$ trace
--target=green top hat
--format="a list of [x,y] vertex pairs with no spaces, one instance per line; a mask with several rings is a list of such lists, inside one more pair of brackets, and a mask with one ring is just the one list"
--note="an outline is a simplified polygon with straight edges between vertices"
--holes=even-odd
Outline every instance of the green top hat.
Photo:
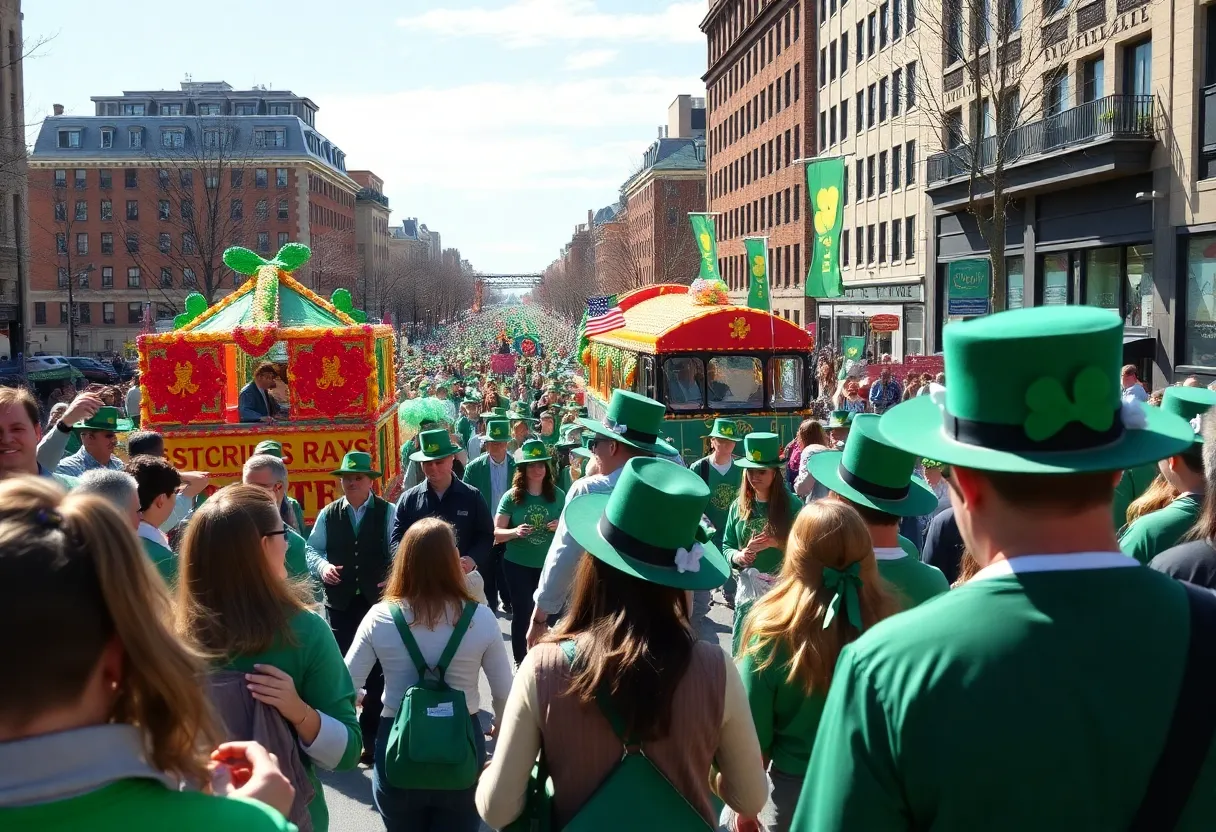
[[840,410],[836,410],[831,413],[828,422],[823,426],[827,429],[833,429],[846,428],[851,426],[855,415],[852,411]]
[[769,432],[753,432],[746,435],[743,439],[744,449],[742,458],[734,460],[734,464],[738,467],[747,468],[778,468],[784,465],[780,458],[781,448],[780,438],[777,434]]
[[415,462],[436,461],[459,453],[461,449],[452,442],[450,434],[444,429],[423,431],[419,435],[419,442],[420,450],[410,454],[410,460]]
[[620,571],[644,581],[684,590],[709,590],[724,584],[729,570],[725,558],[700,523],[710,497],[709,487],[694,472],[659,459],[633,458],[626,463],[612,492],[582,495],[567,503],[564,516],[571,535],[591,556]]
[[486,422],[486,427],[485,442],[505,442],[510,441],[510,423],[503,419],[494,419]]
[[938,497],[923,481],[912,476],[918,457],[890,444],[880,431],[880,416],[873,414],[858,414],[854,420],[852,430],[843,451],[824,451],[812,456],[807,468],[817,483],[856,504],[897,516],[918,516],[930,513],[937,505]]
[[329,473],[335,476],[340,476],[346,474],[363,474],[373,478],[381,477],[381,472],[373,468],[370,454],[358,451],[352,451],[345,454],[339,468]]
[[539,420],[531,416],[528,410],[528,406],[522,402],[515,402],[512,409],[507,414],[507,418],[513,421],[521,421],[533,423],[539,422]]
[[613,391],[603,423],[580,417],[577,423],[599,435],[640,450],[663,455],[675,455],[677,451],[659,437],[666,411],[665,405],[630,391],[618,389]]
[[734,420],[727,418],[715,418],[712,429],[708,436],[714,438],[738,442],[742,437],[742,433],[738,428]]
[[131,431],[133,427],[133,420],[125,418],[120,418],[118,408],[110,406],[104,406],[99,408],[93,416],[72,426],[73,430],[88,430],[122,432]]
[[506,407],[495,407],[490,411],[480,413],[479,418],[484,419],[506,419],[508,415],[508,411]]
[[1192,444],[1195,432],[1185,419],[1164,409],[1120,402],[1123,324],[1118,314],[1094,307],[1070,305],[1017,309],[951,325],[944,330],[945,373],[950,385],[897,405],[882,416],[882,434],[896,447],[952,465],[985,471],[1042,474],[1112,471],[1135,467],[1180,453]]
[[254,451],[254,455],[269,455],[277,458],[282,459],[283,453],[282,444],[276,440],[264,440],[256,445]]
[[515,461],[517,465],[526,463],[550,461],[552,458],[546,445],[540,439],[528,439],[523,444],[515,453]]
[[576,455],[585,459],[591,459],[593,454],[590,448],[590,443],[596,438],[596,434],[590,434],[584,433],[581,437],[581,445],[575,448],[571,451],[572,455]]
[[579,438],[574,436],[576,431],[582,431],[581,425],[573,424],[567,424],[562,426],[559,434],[560,438],[555,447],[564,450],[578,447],[581,444]]
[[1216,392],[1206,388],[1194,387],[1173,386],[1165,389],[1161,403],[1161,409],[1189,421],[1194,432],[1193,442],[1197,445],[1203,442],[1201,419],[1216,403]]

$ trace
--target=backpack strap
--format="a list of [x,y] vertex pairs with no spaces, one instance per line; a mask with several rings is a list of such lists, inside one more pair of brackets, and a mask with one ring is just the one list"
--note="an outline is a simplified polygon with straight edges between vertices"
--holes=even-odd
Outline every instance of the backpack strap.
[[697,474],[707,485],[709,481],[709,462],[708,458],[704,458],[697,464]]
[[436,666],[440,681],[443,681],[445,673],[470,625],[473,616],[478,606],[475,602],[467,601],[464,606],[463,611]]
[[1182,680],[1164,745],[1150,778],[1147,789],[1129,829],[1133,832],[1162,832],[1175,828],[1194,790],[1211,745],[1216,724],[1216,709],[1211,706],[1216,697],[1216,593],[1185,582],[1180,582],[1187,594],[1190,624],[1190,636]]
[[425,660],[415,639],[405,619],[400,605],[396,603],[389,603],[390,611],[399,634],[416,668],[420,682],[424,678],[428,670]]

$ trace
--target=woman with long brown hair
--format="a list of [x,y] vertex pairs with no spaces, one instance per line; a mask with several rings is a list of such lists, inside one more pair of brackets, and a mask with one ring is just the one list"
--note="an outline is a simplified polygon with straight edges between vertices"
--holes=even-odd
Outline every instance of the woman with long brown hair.
[[[364,707],[382,707],[373,765],[373,798],[389,832],[476,832],[480,825],[474,802],[474,787],[452,790],[400,788],[390,783],[385,774],[385,753],[388,736],[406,691],[420,681],[420,672],[406,647],[400,627],[405,627],[429,669],[436,667],[452,639],[458,643],[442,677],[449,686],[463,692],[469,713],[455,716],[473,721],[479,770],[485,754],[484,733],[477,716],[480,709],[479,673],[484,670],[490,686],[496,720],[499,725],[511,683],[511,667],[496,619],[489,607],[476,604],[466,587],[453,527],[440,518],[425,518],[411,525],[400,542],[381,601],[370,608],[356,634],[345,660],[355,684],[360,686],[378,660],[384,672],[383,703],[364,702]],[[469,618],[464,618],[470,606],[474,607]]]
[[[775,817],[768,827],[773,832],[787,832],[792,820],[837,659],[842,649],[875,623],[899,611],[898,603],[879,575],[868,528],[856,510],[843,503],[827,500],[810,503],[799,513],[792,527],[777,584],[754,605],[744,627],[739,667],[773,786],[772,801]],[[740,819],[739,832],[755,827],[754,819]]]
[[[564,518],[573,538],[586,552],[578,565],[568,612],[557,629],[527,654],[513,685],[495,754],[477,789],[477,808],[488,825],[499,830],[523,815],[531,772],[539,751],[553,783],[554,829],[592,818],[596,828],[617,829],[644,813],[647,828],[710,829],[718,826],[711,789],[711,765],[718,768],[712,787],[726,803],[747,816],[762,808],[767,791],[760,752],[737,671],[715,644],[698,640],[689,622],[689,593],[719,587],[728,575],[726,562],[699,522],[709,501],[709,487],[693,472],[660,459],[636,458],[627,461],[611,494],[589,494],[570,500]],[[638,805],[636,794],[623,793],[618,774],[629,767],[668,799]]]
[[[531,599],[537,588],[542,570],[567,494],[554,485],[548,448],[541,439],[528,439],[514,456],[516,465],[511,487],[503,496],[496,510],[494,544],[505,544],[503,568],[511,598]],[[526,637],[530,619],[526,614],[512,616],[511,633],[513,656],[518,665],[528,650]]]
[[210,653],[216,669],[245,672],[251,697],[276,709],[300,739],[305,772],[315,794],[307,807],[315,832],[328,830],[328,811],[315,766],[337,771],[356,768],[361,750],[361,733],[355,710],[355,690],[329,625],[312,611],[313,595],[306,583],[289,581],[285,566],[286,528],[271,496],[261,487],[236,484],[221,488],[194,513],[181,545],[177,601],[177,631]]
[[820,499],[828,495],[828,490],[817,483],[808,470],[810,460],[815,454],[832,449],[833,445],[820,422],[812,419],[807,419],[799,427],[799,439],[802,449],[798,466],[798,472],[793,484],[795,494],[802,499],[807,500]]
[[[97,496],[68,496],[47,479],[26,477],[0,482],[0,625],[9,636],[0,641],[0,664],[8,670],[0,699],[0,829],[27,832],[94,829],[152,830],[183,829],[294,830],[278,812],[252,800],[225,800],[214,795],[257,798],[286,812],[294,792],[262,747],[246,742],[215,748],[220,735],[202,685],[204,663],[198,651],[172,634],[169,596],[162,581],[142,551],[127,521],[110,505]],[[211,794],[179,790],[182,783]],[[229,786],[244,782],[234,793]]]
[[[732,567],[740,571],[751,570],[748,583],[768,585],[779,571],[786,542],[794,517],[802,507],[801,499],[789,493],[778,470],[783,464],[779,457],[780,446],[778,434],[757,432],[744,436],[744,455],[733,464],[744,469],[744,477],[735,501],[728,510],[723,538],[723,551]],[[737,593],[732,637],[733,653],[738,654],[743,623],[756,596],[744,590],[744,600]]]

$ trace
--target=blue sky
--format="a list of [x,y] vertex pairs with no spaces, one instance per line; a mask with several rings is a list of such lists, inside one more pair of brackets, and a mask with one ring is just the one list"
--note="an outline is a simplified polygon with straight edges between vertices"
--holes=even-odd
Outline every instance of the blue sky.
[[346,151],[351,169],[369,168],[385,179],[395,223],[417,215],[482,271],[537,271],[552,261],[587,212],[615,201],[618,188],[666,120],[667,105],[680,93],[704,95],[705,43],[697,25],[707,7],[705,0],[353,0],[343,3],[315,0],[209,0],[204,5],[153,0],[41,0],[25,4],[25,39],[52,38],[25,67],[27,121],[35,123],[61,102],[69,115],[92,113],[89,96],[141,89],[174,89],[188,72],[195,80],[224,80],[241,89],[260,83],[306,95],[319,104],[318,128]]

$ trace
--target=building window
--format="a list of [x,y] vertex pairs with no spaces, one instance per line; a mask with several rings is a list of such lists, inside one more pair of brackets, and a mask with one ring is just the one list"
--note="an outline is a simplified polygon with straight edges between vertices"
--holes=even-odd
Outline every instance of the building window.
[[138,236],[134,233],[128,233],[125,240],[126,250],[129,253],[138,253],[139,249],[139,241]]
[[882,77],[879,83],[879,124],[886,121],[888,109],[888,95],[889,79],[886,77]]
[[284,168],[276,168],[276,187],[281,188],[286,188],[288,185],[288,171]]
[[184,148],[184,130],[161,130],[161,144],[162,148],[166,148],[179,149]]
[[100,216],[101,220],[106,221],[112,220],[112,200],[105,199],[100,201]]
[[197,107],[197,113],[201,116],[218,116],[221,112],[220,104],[199,104]]
[[244,171],[240,169],[232,169],[230,172],[231,189],[243,189],[243,175]]
[[243,218],[243,200],[238,198],[231,199],[230,208],[230,218],[234,220],[239,220]]
[[104,255],[109,255],[113,254],[113,234],[109,232],[103,232],[101,235],[101,253]]
[[67,289],[69,277],[68,270],[66,267],[58,267],[57,272],[57,284],[59,289]]
[[864,128],[864,108],[865,94],[863,90],[856,93],[855,105],[856,119],[856,123],[855,132],[860,133]]
[[887,222],[880,222],[878,225],[878,263],[885,263],[887,255]]
[[876,52],[877,22],[875,12],[871,12],[868,17],[867,22],[867,51],[872,57]]
[[169,188],[170,179],[170,175],[167,169],[162,168],[157,170],[157,179],[158,187],[162,190]]
[[1068,77],[1067,66],[1052,70],[1045,74],[1042,84],[1043,88],[1043,112],[1046,117],[1057,115],[1069,107]]
[[834,145],[837,141],[838,108],[834,106],[830,109],[829,124],[829,144]]
[[54,218],[56,222],[66,222],[67,214],[66,203],[59,201],[54,202]]
[[74,172],[74,186],[76,190],[85,190],[87,187],[87,170],[81,169],[76,169]]
[[898,68],[892,71],[891,80],[891,112],[893,117],[900,115],[902,90],[902,70]]
[[887,171],[888,151],[881,151],[878,155],[878,193],[882,194],[886,192],[888,179],[887,178]]
[[130,302],[128,305],[128,311],[127,320],[128,324],[138,324],[142,323],[143,306],[141,302]]
[[269,216],[268,200],[264,199],[259,199],[256,204],[255,209],[256,218],[259,220],[267,220]]
[[79,322],[85,324],[91,324],[91,304],[87,303],[75,303],[76,313]]
[[915,220],[915,215],[906,216],[904,223],[905,237],[904,254],[906,261],[914,261],[916,257]]
[[171,288],[173,285],[173,280],[172,269],[169,267],[162,267],[160,271],[160,284],[161,288]]
[[264,129],[255,131],[255,146],[266,147],[285,147],[286,143],[286,133],[285,129]]
[[194,236],[188,233],[184,233],[182,240],[182,254],[187,255],[194,255],[196,252],[196,244]]
[[192,289],[197,287],[197,279],[193,270],[188,268],[183,270],[183,287]]
[[193,185],[193,175],[192,170],[184,169],[179,170],[179,182],[181,188],[192,189]]
[[891,221],[891,259],[893,263],[901,262],[902,230],[902,219],[895,219]]
[[212,170],[207,172],[204,182],[205,184],[205,189],[214,191],[220,187],[220,178],[217,171]]
[[828,79],[827,48],[822,46],[819,53],[819,86],[822,87],[827,83]]
[[124,169],[124,182],[125,188],[130,189],[138,188],[138,169]]
[[62,301],[59,305],[59,324],[67,324],[69,320],[68,303]]
[[129,128],[129,149],[142,149],[143,145],[143,133],[142,128]]
[[877,104],[877,84],[870,84],[868,88],[866,116],[866,125],[867,129],[873,127],[875,123],[876,110]]
[[46,316],[46,302],[34,302],[35,322],[36,325],[44,325],[47,323]]
[[158,236],[158,249],[161,253],[165,253],[167,254],[171,252],[172,242],[171,234],[162,232]]
[[1149,327],[1152,325],[1154,260],[1152,245],[1127,246],[1124,251],[1125,261],[1122,272],[1126,277],[1124,308],[1126,310],[1125,325]]
[[66,234],[62,233],[56,233],[56,248],[57,254],[64,255],[68,254]]
[[166,199],[162,199],[158,201],[158,218],[161,220],[169,220],[171,214],[170,201]]
[[72,130],[58,130],[58,147],[61,149],[79,149],[81,145],[81,130],[76,129]]
[[264,189],[264,188],[268,187],[268,173],[267,169],[255,169],[255,187]]
[[103,324],[113,325],[115,322],[115,304],[112,302],[102,302]]
[[843,141],[848,138],[848,120],[849,116],[848,105],[848,99],[842,99],[839,106],[840,117],[839,120],[840,140]]
[[1024,257],[1007,257],[1006,262],[1006,309],[1013,309],[1024,308]]
[[834,41],[829,44],[829,79],[832,81],[836,80],[837,74],[837,43]]
[[292,115],[292,108],[290,104],[270,104],[268,108],[268,115],[283,115],[288,116]]
[[137,200],[128,200],[126,204],[126,216],[128,220],[139,220],[139,204]]
[[863,158],[858,158],[855,163],[856,201],[859,202],[863,199],[864,194],[863,190],[864,180],[865,162]]
[[279,232],[277,236],[277,244],[279,248],[287,244],[289,240],[289,236],[287,232]]
[[66,169],[56,169],[54,172],[54,187],[58,188],[62,188],[66,187]]
[[140,268],[136,266],[132,266],[128,268],[127,281],[127,288],[141,288],[141,275]]
[[849,229],[842,229],[840,243],[840,265],[848,268],[850,259],[849,237],[850,233]]
[[906,143],[905,148],[905,186],[912,186],[915,182],[916,154],[916,143],[914,139]]
[[875,261],[875,225],[871,224],[866,227],[866,265],[872,265]]
[[888,43],[888,37],[890,22],[890,10],[889,3],[884,3],[880,6],[879,13],[879,48],[885,48]]
[[76,253],[79,255],[87,255],[89,251],[88,233],[78,233],[76,236]]
[[866,198],[870,198],[874,196],[875,190],[875,176],[876,172],[875,155],[870,155],[867,160],[867,173]]
[[100,131],[101,147],[103,149],[109,149],[113,148],[114,130],[106,128]]
[[269,232],[257,232],[257,250],[263,252],[268,252],[270,249],[270,239]]
[[1082,103],[1092,102],[1104,97],[1104,58],[1100,55],[1095,58],[1083,62],[1081,67],[1082,83]]
[[284,199],[278,200],[277,215],[279,220],[288,220],[289,214],[288,200]]
[[860,267],[864,261],[864,228],[860,226],[856,228],[856,258],[855,256],[856,264]]
[[[907,110],[911,110],[916,105],[916,72],[917,64],[914,60],[906,66],[905,71],[906,90],[905,101]],[[914,4],[909,3],[909,17],[911,21],[912,8]],[[909,22],[909,32],[913,27]]]
[[180,204],[180,212],[182,220],[188,220],[193,218],[193,201],[188,199],[183,199]]
[[1124,90],[1126,94],[1141,96],[1147,96],[1152,94],[1152,76],[1151,72],[1152,52],[1152,40],[1148,39],[1124,48]]
[[234,105],[234,114],[240,116],[249,116],[256,115],[256,104],[252,103],[238,103]]
[[112,171],[104,169],[99,171],[99,184],[101,189],[108,190],[112,188]]
[[88,204],[86,200],[78,200],[75,205],[75,211],[74,216],[76,221],[87,221],[88,217]]
[[101,287],[105,289],[111,289],[114,285],[114,278],[113,267],[107,266],[103,266],[101,270]]
[[1041,272],[1043,280],[1041,301],[1042,305],[1064,305],[1070,301],[1072,277],[1071,264],[1072,258],[1068,252],[1047,254],[1041,256]]

